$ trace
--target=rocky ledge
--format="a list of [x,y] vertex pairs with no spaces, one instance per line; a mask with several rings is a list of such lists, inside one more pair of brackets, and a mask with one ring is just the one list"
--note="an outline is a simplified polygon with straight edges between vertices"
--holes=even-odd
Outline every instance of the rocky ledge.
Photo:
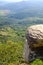
[[29,62],[27,61],[32,61],[36,59],[36,58],[40,58],[43,59],[43,24],[38,24],[40,25],[35,25],[28,27],[27,31],[26,32],[26,41],[24,47],[24,51],[23,56],[25,60],[25,61]]

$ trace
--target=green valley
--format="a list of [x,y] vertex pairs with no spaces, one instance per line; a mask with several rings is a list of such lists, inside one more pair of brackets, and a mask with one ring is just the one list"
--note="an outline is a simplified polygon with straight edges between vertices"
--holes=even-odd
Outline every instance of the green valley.
[[[0,65],[19,65],[23,63],[26,63],[23,58],[23,54],[24,46],[26,37],[25,34],[26,36],[26,31],[27,27],[31,26],[32,25],[39,24],[43,24],[43,8],[42,4],[39,8],[39,5],[40,3],[34,6],[34,5],[33,1],[32,3],[30,3],[27,1],[28,2],[23,1],[24,2],[12,3],[8,3],[3,6],[0,6]],[[36,65],[34,64],[39,65],[40,65],[39,63],[41,63],[41,64],[42,65],[43,65],[43,61],[40,60],[37,60],[33,62],[29,65]],[[37,62],[38,61],[38,64]]]

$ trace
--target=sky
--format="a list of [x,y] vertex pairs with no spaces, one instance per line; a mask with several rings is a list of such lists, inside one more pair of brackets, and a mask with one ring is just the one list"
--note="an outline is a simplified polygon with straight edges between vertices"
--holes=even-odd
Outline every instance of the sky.
[[1,1],[3,1],[14,2],[25,1],[23,0],[0,0]]
[[6,1],[13,2],[18,2],[23,0],[4,0]]
[[1,1],[3,1],[14,2],[26,1],[43,1],[43,0],[0,0]]

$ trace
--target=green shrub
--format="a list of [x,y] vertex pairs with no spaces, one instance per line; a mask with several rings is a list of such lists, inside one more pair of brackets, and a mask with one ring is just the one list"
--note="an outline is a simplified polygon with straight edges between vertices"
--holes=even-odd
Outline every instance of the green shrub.
[[30,64],[31,65],[43,65],[43,61],[39,59],[37,59]]

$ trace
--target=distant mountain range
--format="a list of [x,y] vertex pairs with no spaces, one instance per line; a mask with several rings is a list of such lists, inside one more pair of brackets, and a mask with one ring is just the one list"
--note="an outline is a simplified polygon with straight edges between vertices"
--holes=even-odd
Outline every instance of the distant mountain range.
[[30,17],[43,17],[43,1],[38,1],[34,0],[36,1],[31,0],[29,1],[14,2],[10,3],[6,2],[2,2],[1,0],[0,4],[1,2],[0,6],[0,10],[7,10],[7,12],[10,11],[9,13],[11,14],[7,16],[9,17],[19,19]]
[[29,0],[31,1],[27,1],[15,2],[17,3],[13,2],[15,3],[11,2],[13,3],[4,2],[0,1],[0,9],[7,9],[11,10],[20,11],[25,9],[29,9],[33,7],[35,8],[35,7],[39,9],[42,8],[43,8],[43,2],[41,1],[37,1]]

